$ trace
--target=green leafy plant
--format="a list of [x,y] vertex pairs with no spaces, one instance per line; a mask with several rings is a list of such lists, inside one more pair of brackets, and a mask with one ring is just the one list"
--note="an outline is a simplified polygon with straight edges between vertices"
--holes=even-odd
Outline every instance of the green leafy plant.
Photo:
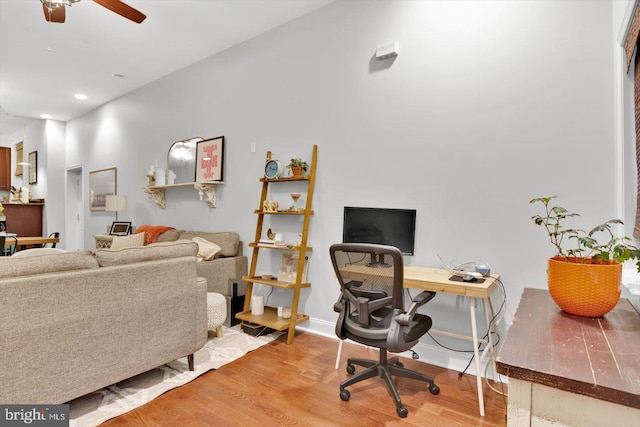
[[308,163],[299,158],[291,158],[290,163],[286,166],[289,170],[290,169],[294,167],[300,167],[305,171],[309,170],[308,169]]
[[[632,239],[628,237],[616,237],[611,228],[617,224],[624,224],[620,219],[612,219],[595,227],[587,233],[583,230],[563,227],[566,219],[581,216],[576,213],[571,213],[561,206],[552,206],[552,202],[557,196],[530,199],[530,204],[538,203],[544,205],[544,215],[534,215],[532,219],[536,225],[543,226],[546,230],[550,241],[556,251],[556,257],[568,262],[583,263],[595,263],[611,261],[621,263],[632,259],[636,260],[636,265],[640,273],[640,249],[631,243]],[[600,243],[596,238],[605,235],[605,243]],[[565,249],[570,241],[575,245],[571,249]]]

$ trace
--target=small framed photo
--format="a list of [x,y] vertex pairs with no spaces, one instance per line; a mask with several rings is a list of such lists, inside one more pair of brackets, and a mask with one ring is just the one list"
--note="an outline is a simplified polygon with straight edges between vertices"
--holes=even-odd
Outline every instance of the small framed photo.
[[37,182],[37,151],[34,151],[29,153],[28,157],[29,169],[29,177],[28,182],[30,185],[38,183]]
[[131,222],[113,222],[109,233],[111,235],[121,236],[125,236],[128,235],[131,229]]
[[224,147],[224,136],[218,137],[197,142],[196,151],[196,161],[195,182],[218,181],[223,181]]
[[[299,256],[298,254],[290,254],[286,253],[282,255],[281,263],[278,275],[278,280],[284,282],[291,283],[295,283],[296,279]],[[304,268],[302,278],[302,283],[306,282],[308,261],[308,257],[305,257]]]

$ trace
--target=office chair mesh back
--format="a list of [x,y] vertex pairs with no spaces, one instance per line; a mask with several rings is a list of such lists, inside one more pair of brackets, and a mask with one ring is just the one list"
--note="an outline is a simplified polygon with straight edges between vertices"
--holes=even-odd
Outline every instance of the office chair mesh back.
[[347,370],[350,374],[355,372],[354,364],[369,368],[341,383],[341,398],[349,401],[350,393],[344,388],[359,381],[376,376],[384,377],[396,401],[397,413],[402,417],[406,416],[407,410],[401,403],[399,395],[390,376],[395,375],[421,380],[429,383],[431,394],[436,394],[440,391],[431,378],[403,368],[397,357],[387,360],[387,351],[400,352],[411,349],[430,328],[432,323],[431,317],[417,313],[417,309],[435,296],[433,292],[424,291],[414,299],[411,309],[407,312],[404,305],[403,279],[404,279],[402,253],[395,247],[369,244],[337,244],[331,246],[330,253],[335,273],[340,284],[340,297],[333,309],[340,314],[336,325],[336,335],[342,339],[348,339],[380,349],[380,361],[374,361],[352,358],[347,360]]

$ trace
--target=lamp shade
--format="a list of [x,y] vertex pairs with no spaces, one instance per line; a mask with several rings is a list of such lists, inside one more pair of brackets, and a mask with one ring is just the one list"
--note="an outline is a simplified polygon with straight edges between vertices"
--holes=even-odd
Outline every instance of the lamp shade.
[[105,211],[110,211],[119,212],[126,211],[127,207],[127,196],[110,195],[106,195]]

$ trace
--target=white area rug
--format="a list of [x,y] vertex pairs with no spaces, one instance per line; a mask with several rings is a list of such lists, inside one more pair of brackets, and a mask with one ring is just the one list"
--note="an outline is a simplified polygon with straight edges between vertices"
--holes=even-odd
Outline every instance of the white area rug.
[[154,399],[167,391],[185,384],[191,381],[209,370],[216,369],[241,357],[249,352],[258,348],[274,340],[282,332],[275,332],[271,334],[259,337],[254,337],[241,332],[239,324],[232,328],[223,327],[223,338],[215,338],[215,333],[209,331],[209,339],[202,349],[195,353],[195,371],[189,371],[186,357],[182,358],[170,363],[74,400],[70,402],[70,427],[85,427],[96,426],[107,420],[115,417],[138,407]]

